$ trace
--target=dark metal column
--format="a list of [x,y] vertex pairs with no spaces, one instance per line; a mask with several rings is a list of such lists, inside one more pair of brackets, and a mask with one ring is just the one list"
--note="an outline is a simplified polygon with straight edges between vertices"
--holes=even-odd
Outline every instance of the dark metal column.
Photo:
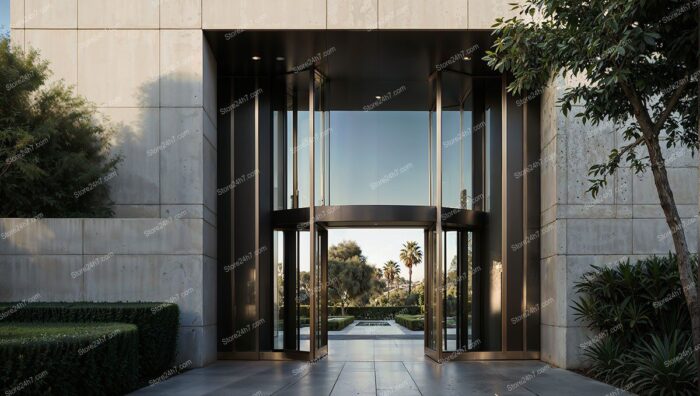
[[[233,334],[233,317],[232,272],[224,270],[233,263],[232,256],[233,239],[232,234],[233,215],[234,217],[232,194],[218,194],[217,199],[217,335],[217,351],[222,352],[231,351],[233,344],[224,345],[221,340]],[[223,187],[232,180],[233,168],[232,156],[233,150],[233,120],[230,112],[224,113],[218,112],[217,131],[218,150],[217,155],[217,188]],[[233,80],[229,78],[220,78],[218,82],[218,103],[230,103],[233,97],[232,88]]]
[[524,153],[525,144],[524,135],[524,115],[523,108],[514,96],[506,92],[505,87],[507,81],[504,77],[503,82],[504,125],[503,132],[503,199],[502,203],[503,217],[502,229],[503,241],[503,248],[505,327],[505,351],[524,351],[524,331],[523,320],[525,283],[524,278],[524,246],[529,242],[525,233],[524,214],[524,190],[523,175],[527,168]]
[[540,300],[540,213],[540,170],[542,166],[540,155],[540,102],[538,97],[525,103],[525,164],[540,164],[525,175],[524,183],[525,191],[524,207],[526,212],[525,218],[526,222],[526,235],[538,235],[538,237],[525,246],[525,300],[526,312],[532,313],[524,319],[525,336],[525,349],[529,351],[540,351],[540,312],[542,308]]

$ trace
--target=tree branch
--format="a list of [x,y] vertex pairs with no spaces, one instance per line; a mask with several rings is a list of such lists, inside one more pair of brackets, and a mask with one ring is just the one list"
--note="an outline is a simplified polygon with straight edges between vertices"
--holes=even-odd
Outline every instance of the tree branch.
[[655,134],[654,125],[645,106],[637,94],[637,92],[625,82],[620,82],[622,89],[633,107],[633,111],[642,132],[644,134],[648,135],[647,138],[652,138]]
[[687,73],[680,82],[680,85],[676,89],[666,104],[664,111],[662,112],[654,126],[654,132],[656,133],[660,132],[661,129],[665,123],[675,107],[678,102],[682,96],[683,92],[687,86],[690,79]]
[[636,141],[632,143],[621,148],[619,152],[618,151],[618,156],[620,157],[625,153],[635,147],[646,141],[644,140],[646,140],[644,136],[640,136]]

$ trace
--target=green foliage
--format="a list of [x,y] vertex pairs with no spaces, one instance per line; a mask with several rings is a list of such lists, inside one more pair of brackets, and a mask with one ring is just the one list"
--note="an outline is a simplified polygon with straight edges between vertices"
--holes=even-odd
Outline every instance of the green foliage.
[[384,265],[382,271],[383,275],[387,280],[390,286],[395,283],[393,282],[399,277],[400,273],[400,266],[396,262],[392,260],[388,260]]
[[585,123],[596,125],[605,121],[610,122],[622,131],[623,139],[630,142],[626,147],[611,150],[607,161],[590,168],[591,184],[589,191],[595,196],[624,160],[637,172],[642,172],[651,164],[645,152],[637,148],[644,143],[650,148],[658,146],[660,140],[668,147],[679,145],[695,150],[698,144],[697,123],[697,89],[693,84],[698,76],[697,5],[688,0],[615,0],[593,1],[565,0],[527,0],[514,7],[518,15],[507,19],[499,18],[494,26],[495,43],[484,59],[496,70],[511,73],[514,77],[507,90],[517,95],[538,94],[555,76],[575,77],[582,81],[564,90],[559,102],[565,114],[574,109],[580,110],[576,115]]
[[[138,328],[138,349],[140,366],[139,371],[142,380],[154,379],[170,368],[174,361],[176,348],[177,333],[179,324],[179,310],[177,304],[161,303],[29,303],[25,305],[21,303],[0,303],[0,313],[7,311],[7,320],[15,322],[115,322],[135,324]],[[19,304],[24,307],[14,312],[13,307]]]
[[122,395],[136,389],[138,378],[138,331],[135,325],[119,323],[79,324],[57,323],[8,323],[0,325],[0,366],[0,387],[7,393],[42,395]]
[[329,303],[345,307],[351,304],[364,305],[368,303],[371,295],[375,294],[385,286],[376,276],[376,268],[368,264],[358,244],[354,241],[344,241],[329,248],[328,255],[328,289]]
[[349,325],[355,320],[355,316],[340,316],[338,317],[329,317],[327,322],[328,326],[327,326],[329,331],[337,331],[342,330]]
[[640,348],[631,351],[629,366],[634,368],[628,382],[635,384],[636,393],[651,395],[688,395],[697,394],[696,387],[696,377],[697,373],[692,355],[693,346],[689,333],[676,331],[671,335],[660,336],[655,334],[651,336],[649,341],[642,340]]
[[[423,313],[423,308],[420,306],[385,306],[375,307],[366,306],[362,307],[345,307],[345,313],[358,319],[375,320],[385,320],[394,318],[398,314],[419,314]],[[328,312],[329,316],[343,316],[341,312],[341,307],[336,307],[328,306]],[[301,305],[299,311],[299,315],[303,317],[309,317],[309,305]]]
[[360,262],[348,261],[328,261],[328,289],[329,303],[333,304],[337,304],[344,307],[350,304],[363,305],[369,303],[369,298],[373,291],[379,288],[379,282],[374,275],[374,267]]
[[413,241],[407,241],[400,250],[400,254],[399,258],[408,269],[409,273],[409,285],[408,290],[409,294],[411,293],[412,283],[412,268],[422,262],[423,254],[417,242]]
[[109,131],[100,123],[95,120],[95,108],[60,83],[49,86],[45,85],[49,73],[48,64],[40,59],[35,51],[24,52],[17,48],[11,48],[7,37],[0,38],[0,217],[110,217],[112,212],[107,181],[116,175],[116,167],[121,158],[109,154]]
[[390,290],[374,298],[371,302],[370,306],[391,306],[414,305],[418,304],[407,304],[407,300],[409,296],[407,290],[403,289],[393,289],[395,290]]
[[401,325],[411,330],[417,331],[418,330],[424,330],[424,315],[416,315],[400,314],[395,316],[395,320],[397,324]]
[[328,250],[328,257],[329,261],[355,262],[367,264],[366,257],[362,253],[360,246],[355,241],[345,240],[338,244],[330,246]]
[[[578,320],[586,324],[593,332],[593,337],[581,345],[584,354],[591,366],[590,372],[595,378],[642,395],[695,393],[695,379],[697,374],[692,354],[690,318],[678,272],[676,255],[662,257],[651,257],[632,264],[628,260],[611,267],[593,267],[593,271],[587,272],[574,286],[579,295],[572,307]],[[692,264],[696,269],[696,261]]]

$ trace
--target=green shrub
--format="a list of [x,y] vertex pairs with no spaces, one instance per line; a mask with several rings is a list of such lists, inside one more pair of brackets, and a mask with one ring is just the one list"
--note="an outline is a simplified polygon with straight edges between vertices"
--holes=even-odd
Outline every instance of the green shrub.
[[578,320],[583,322],[593,331],[593,338],[580,345],[590,366],[590,374],[600,380],[641,395],[672,394],[687,394],[696,392],[695,385],[696,372],[691,349],[686,353],[686,348],[691,348],[691,326],[689,314],[679,277],[675,254],[664,257],[651,257],[632,264],[627,260],[614,267],[593,267],[593,271],[585,273],[580,281],[574,285],[579,297],[572,307]]
[[117,166],[121,159],[120,155],[112,155],[110,142],[112,131],[99,117],[94,106],[61,83],[47,84],[50,73],[47,62],[41,60],[37,51],[10,47],[9,38],[0,36],[0,86],[2,90],[0,97],[0,172],[2,179],[0,186],[0,217],[109,217],[113,215],[112,202],[109,196],[109,181],[117,176]]
[[6,394],[61,395],[122,395],[136,388],[138,379],[138,334],[137,325],[117,323],[82,324],[72,323],[0,323],[0,386]]
[[338,331],[343,329],[352,323],[356,319],[352,316],[342,316],[338,317],[328,317],[328,331]]
[[[328,312],[329,316],[353,316],[358,319],[373,320],[385,320],[392,319],[398,314],[404,314],[413,315],[422,313],[422,306],[383,306],[375,307],[371,306],[361,307],[346,307],[343,314],[341,307],[333,306],[328,306]],[[309,305],[300,305],[300,316],[309,316]]]
[[401,325],[411,330],[417,331],[418,330],[424,330],[424,316],[420,314],[414,315],[400,314],[395,316],[396,323]]
[[179,323],[179,312],[177,304],[161,303],[94,303],[78,302],[76,303],[28,303],[22,308],[13,312],[16,304],[10,303],[0,303],[0,316],[3,311],[8,311],[6,320],[16,322],[115,322],[135,324],[138,328],[140,373],[142,381],[159,376],[171,367],[174,361],[176,349],[177,334]]

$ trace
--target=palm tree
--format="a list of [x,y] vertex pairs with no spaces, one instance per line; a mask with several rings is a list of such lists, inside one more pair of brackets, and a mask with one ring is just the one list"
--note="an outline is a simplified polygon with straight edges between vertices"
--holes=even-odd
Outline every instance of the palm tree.
[[390,285],[392,284],[400,272],[399,264],[392,260],[388,260],[384,265],[383,269],[384,277],[388,280]]
[[380,281],[382,278],[384,274],[383,270],[381,268],[373,267],[374,275],[376,279],[376,280]]
[[409,277],[408,294],[412,293],[411,292],[412,276],[412,269],[414,265],[419,265],[422,261],[422,252],[417,242],[413,241],[406,241],[400,251],[400,259],[403,263],[408,269],[409,273]]

